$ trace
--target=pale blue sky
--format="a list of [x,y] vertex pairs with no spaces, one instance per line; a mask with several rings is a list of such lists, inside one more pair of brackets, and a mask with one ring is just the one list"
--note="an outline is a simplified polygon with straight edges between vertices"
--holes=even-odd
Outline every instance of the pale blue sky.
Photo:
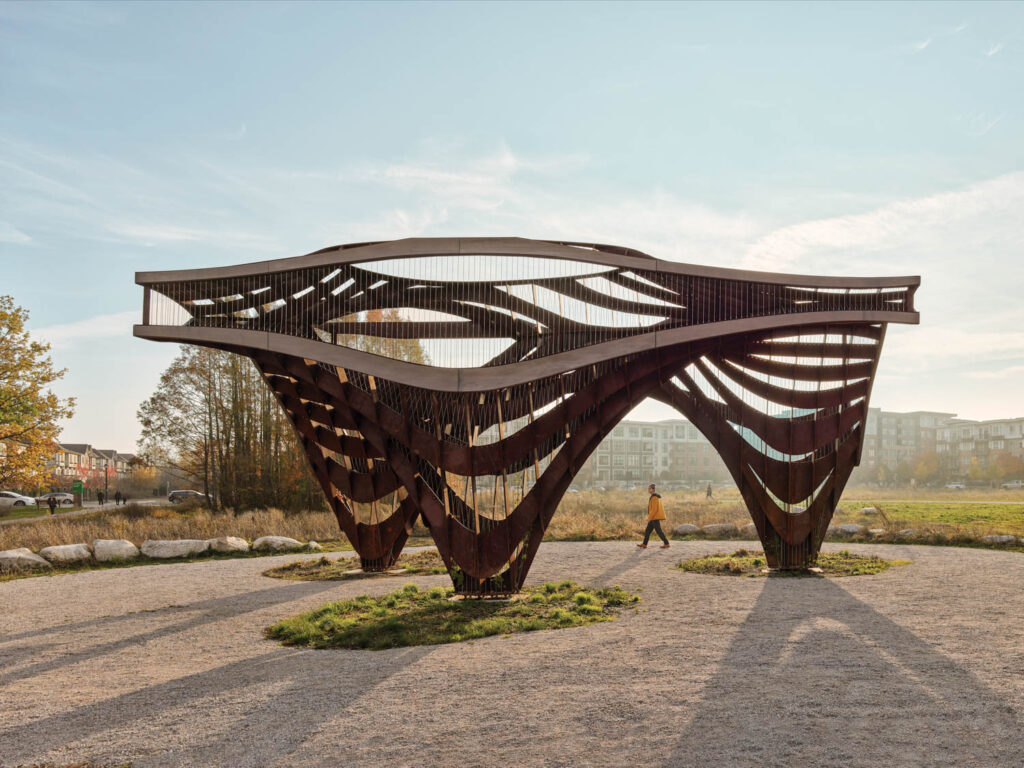
[[[54,343],[53,357],[70,371],[60,392],[79,396],[79,411],[63,438],[130,450],[138,432],[134,414],[175,349],[130,338],[130,326],[141,302],[135,270],[203,266],[299,254],[334,243],[419,235],[514,235],[614,242],[680,261],[806,272],[849,274],[921,274],[922,327],[891,329],[872,403],[892,410],[943,409],[976,418],[1024,415],[1024,3],[618,5],[614,4],[6,4],[0,10],[0,288],[32,311],[32,326]],[[643,405],[636,417],[671,417],[663,406]]]

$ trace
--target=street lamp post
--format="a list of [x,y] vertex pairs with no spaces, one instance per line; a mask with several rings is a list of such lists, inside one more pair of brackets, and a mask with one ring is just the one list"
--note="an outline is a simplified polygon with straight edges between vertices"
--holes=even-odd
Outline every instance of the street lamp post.
[[109,456],[105,456],[105,480],[104,501],[107,502],[109,501],[109,468],[110,460]]

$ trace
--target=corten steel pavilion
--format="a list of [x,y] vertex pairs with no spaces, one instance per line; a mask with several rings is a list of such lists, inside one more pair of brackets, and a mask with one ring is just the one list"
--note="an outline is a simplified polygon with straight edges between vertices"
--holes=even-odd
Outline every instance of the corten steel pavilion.
[[860,456],[871,388],[887,323],[918,323],[913,301],[919,277],[854,278],[774,274],[664,262],[626,247],[510,238],[420,238],[329,247],[306,256],[219,268],[137,273],[136,282],[145,288],[143,322],[133,330],[138,337],[218,348],[251,357],[291,420],[341,527],[369,571],[392,566],[418,517],[427,526],[460,594],[507,594],[520,588],[560,499],[593,450],[634,406],[649,396],[674,406],[708,438],[728,466],[756,525],[769,565],[788,570],[813,564],[841,493]]

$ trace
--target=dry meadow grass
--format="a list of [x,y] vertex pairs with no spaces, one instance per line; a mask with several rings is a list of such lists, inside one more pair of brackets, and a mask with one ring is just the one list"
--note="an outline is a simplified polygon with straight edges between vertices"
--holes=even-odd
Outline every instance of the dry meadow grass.
[[[303,541],[334,541],[342,538],[333,513],[310,511],[290,515],[275,509],[233,514],[212,514],[204,509],[137,507],[130,505],[120,510],[66,518],[42,518],[36,521],[0,526],[0,550],[23,546],[35,550],[48,545],[90,542],[97,538],[124,538],[139,544],[148,539],[210,538],[231,535],[251,540],[264,535],[288,536]],[[912,528],[918,531],[922,543],[940,543],[995,533],[1024,534],[1024,505],[959,503],[960,496],[939,501],[888,502],[858,493],[856,497],[866,501],[842,502],[843,511],[836,513],[833,524],[855,522],[868,528],[883,529],[895,539],[900,530]],[[646,521],[647,491],[612,491],[567,493],[555,514],[545,536],[545,540],[608,541],[641,537]],[[703,492],[672,491],[662,494],[668,517],[666,530],[685,522],[700,526],[716,523],[733,523],[740,527],[751,521],[737,491],[717,492],[713,500],[706,499]],[[996,491],[976,500],[1000,500],[1003,495]],[[862,514],[861,506],[876,506],[881,513]],[[428,536],[427,530],[418,524],[412,536]]]
[[44,518],[36,522],[19,523],[0,527],[0,550],[18,547],[27,547],[34,550],[51,545],[91,542],[97,538],[126,539],[138,545],[147,539],[205,539],[223,536],[237,536],[249,540],[268,535],[287,536],[301,541],[338,539],[341,533],[332,512],[310,512],[287,514],[275,509],[237,514],[212,514],[204,509],[184,510],[128,506],[124,512],[108,512],[69,518]]
[[[584,492],[567,494],[553,517],[545,538],[549,540],[578,540],[595,541],[618,540],[642,536],[647,520],[647,490],[629,491],[612,490],[604,492]],[[688,523],[700,526],[716,523],[735,523],[740,526],[751,521],[737,493],[732,498],[707,500],[702,493],[679,491],[662,493],[663,501],[668,517],[668,527]]]

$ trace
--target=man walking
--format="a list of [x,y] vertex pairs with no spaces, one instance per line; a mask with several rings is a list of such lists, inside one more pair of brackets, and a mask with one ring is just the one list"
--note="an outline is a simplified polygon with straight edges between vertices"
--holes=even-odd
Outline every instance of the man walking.
[[661,521],[666,519],[666,516],[660,495],[656,492],[655,484],[650,484],[648,490],[650,495],[648,505],[648,523],[645,532],[643,543],[636,545],[640,548],[647,548],[649,539],[652,531],[657,533],[659,537],[663,542],[662,548],[669,548],[670,544],[661,527]]
[[55,495],[51,494],[47,499],[47,503],[49,510],[49,514],[53,515],[55,511],[57,505],[57,501]]

